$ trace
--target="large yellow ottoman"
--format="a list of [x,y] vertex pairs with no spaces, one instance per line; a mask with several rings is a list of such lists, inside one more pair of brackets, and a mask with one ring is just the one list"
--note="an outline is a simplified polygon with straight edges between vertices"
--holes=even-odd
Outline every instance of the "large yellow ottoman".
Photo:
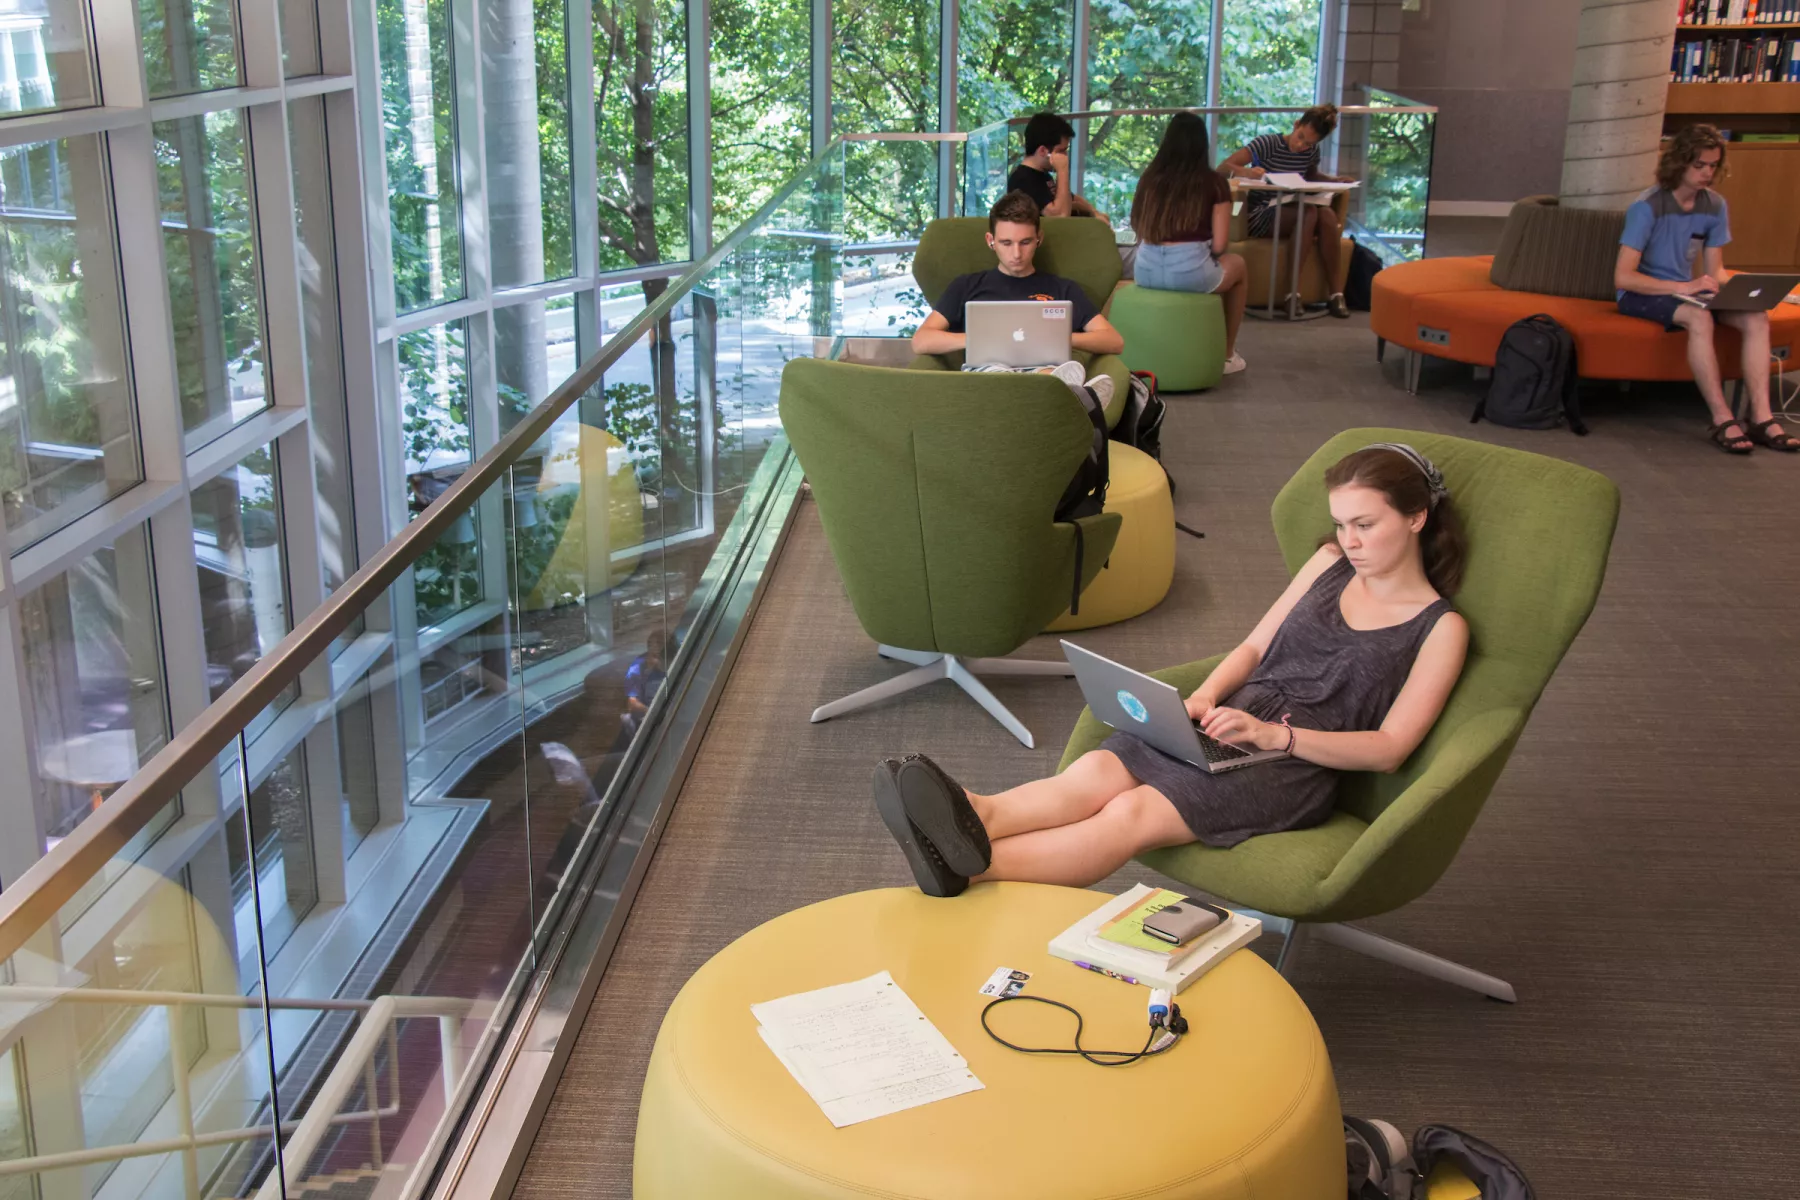
[[1054,632],[1085,629],[1115,623],[1148,611],[1163,599],[1172,584],[1175,558],[1175,521],[1168,479],[1160,463],[1146,453],[1117,441],[1109,445],[1109,484],[1104,511],[1122,515],[1123,523],[1106,566],[1080,596],[1079,613],[1072,616],[1066,611],[1046,628]]
[[[1172,1052],[1128,1066],[1104,1069],[1071,1057],[1022,1055],[993,1043],[981,1029],[979,987],[998,965],[1031,971],[1028,993],[1069,1002],[1086,1017],[1085,1046],[1108,1048],[1143,1045],[1148,992],[1074,967],[1047,954],[1049,939],[1105,900],[1099,893],[1035,884],[980,884],[954,900],[929,899],[913,888],[854,893],[788,913],[747,933],[698,970],[674,1000],[657,1038],[644,1087],[636,1136],[633,1191],[638,1200],[856,1198],[1087,1200],[1102,1197],[1141,1200],[1339,1200],[1346,1184],[1341,1120],[1332,1072],[1319,1031],[1300,998],[1266,963],[1246,950],[1231,956],[1178,998],[1193,1029]],[[750,1004],[866,977],[885,968],[964,1057],[984,1089],[836,1130],[759,1038]],[[991,1015],[995,1028],[1023,1045],[1066,1045],[1074,1018],[1044,1005],[1009,1004]]]

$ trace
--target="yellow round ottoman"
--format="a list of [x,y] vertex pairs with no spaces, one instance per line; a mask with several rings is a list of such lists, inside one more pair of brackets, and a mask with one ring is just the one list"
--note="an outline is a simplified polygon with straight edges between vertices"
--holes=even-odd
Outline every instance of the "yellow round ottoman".
[[1109,483],[1104,511],[1121,514],[1122,526],[1107,564],[1081,595],[1078,615],[1063,614],[1046,628],[1054,632],[1084,629],[1115,623],[1148,611],[1164,598],[1173,580],[1176,534],[1172,502],[1166,475],[1158,461],[1136,448],[1115,441],[1109,445]]
[[[849,1198],[1085,1200],[1089,1198],[1337,1200],[1344,1192],[1341,1112],[1320,1032],[1300,998],[1261,958],[1241,950],[1178,997],[1192,1031],[1167,1055],[1104,1070],[1074,1057],[1022,1055],[993,1043],[980,1027],[981,985],[999,965],[1033,972],[1027,992],[1072,1004],[1086,1017],[1085,1046],[1135,1049],[1145,1042],[1147,989],[1120,983],[1048,956],[1049,939],[1106,900],[1100,893],[1034,884],[978,884],[956,900],[929,899],[913,888],[855,893],[793,911],[750,931],[701,967],[679,993],[662,1023],[645,1080],[636,1135],[633,1193],[639,1200]],[[837,1129],[760,1040],[750,1004],[869,976],[885,968],[968,1062],[984,1089]],[[1074,1018],[1044,1005],[1010,1004],[992,1013],[994,1028],[1022,1045],[1068,1045]]]

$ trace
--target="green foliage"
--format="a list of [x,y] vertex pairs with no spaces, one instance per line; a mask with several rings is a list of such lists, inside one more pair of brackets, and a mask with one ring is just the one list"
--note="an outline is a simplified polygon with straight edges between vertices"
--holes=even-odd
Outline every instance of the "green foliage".
[[[1222,29],[1221,102],[1230,106],[1310,106],[1315,99],[1320,0],[1259,0],[1228,2]],[[1291,116],[1250,115],[1221,117],[1218,140],[1218,157],[1226,157],[1258,133],[1286,131],[1292,124]]]
[[[832,64],[833,127],[835,132],[932,132],[939,126],[939,6],[935,0],[833,0],[834,56]],[[853,242],[914,237],[936,214],[937,156],[931,143],[856,143],[846,147],[844,167],[844,232]]]
[[568,63],[568,0],[533,0],[536,62],[538,126],[543,220],[543,244],[546,279],[566,278],[574,273],[573,222],[570,163],[571,143],[570,86]]
[[[1112,109],[1195,106],[1205,104],[1211,17],[1209,4],[1173,0],[1092,0],[1090,15],[1090,109]],[[1138,175],[1159,145],[1166,117],[1118,116],[1084,121],[1086,159],[1083,172],[1082,195],[1119,224],[1127,218]]]
[[409,476],[455,458],[469,459],[472,449],[470,426],[466,320],[402,334],[396,341],[402,397],[402,441]]
[[1071,95],[1073,12],[1070,0],[967,0],[962,7],[959,35],[958,118],[961,129],[968,131],[995,121],[1040,111],[1068,111]]
[[[383,125],[389,189],[392,256],[397,310],[404,313],[463,296],[460,215],[454,109],[449,0],[376,0]],[[409,45],[429,71],[416,78],[410,73]]]
[[810,156],[810,0],[716,0],[711,11],[713,206],[713,236],[720,239],[748,220],[776,189],[805,165]]

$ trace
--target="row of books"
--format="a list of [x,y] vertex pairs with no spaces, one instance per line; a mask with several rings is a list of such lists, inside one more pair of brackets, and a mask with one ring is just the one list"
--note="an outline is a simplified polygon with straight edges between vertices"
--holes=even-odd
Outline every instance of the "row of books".
[[1730,25],[1784,23],[1800,22],[1800,0],[1684,0],[1680,23],[1692,25]]
[[1800,36],[1765,35],[1758,37],[1713,37],[1676,43],[1671,70],[1671,83],[1749,83],[1800,82]]

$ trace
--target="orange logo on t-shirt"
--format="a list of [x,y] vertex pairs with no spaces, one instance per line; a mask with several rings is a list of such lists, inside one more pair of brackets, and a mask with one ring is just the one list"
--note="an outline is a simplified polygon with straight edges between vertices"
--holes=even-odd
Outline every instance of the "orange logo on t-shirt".
[[1036,301],[1045,302],[1054,301],[1056,297],[1046,294],[1039,293],[1030,295],[1028,299]]

